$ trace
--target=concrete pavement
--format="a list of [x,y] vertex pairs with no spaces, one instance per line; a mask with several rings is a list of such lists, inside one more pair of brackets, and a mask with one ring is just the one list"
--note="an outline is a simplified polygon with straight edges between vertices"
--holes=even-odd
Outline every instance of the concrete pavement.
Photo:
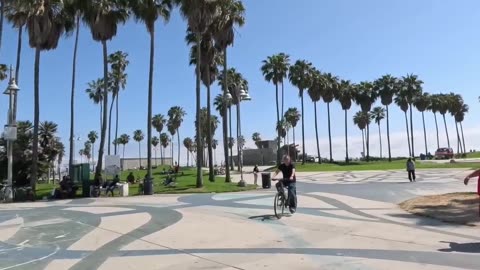
[[[397,207],[398,202],[421,195],[474,190],[474,187],[465,187],[461,181],[467,171],[461,170],[422,170],[418,172],[418,183],[409,183],[404,171],[365,172],[299,173],[297,186],[299,209],[295,215],[277,220],[273,215],[273,202],[274,190],[260,190],[244,193],[189,195],[159,195],[144,197],[106,198],[0,205],[0,269],[143,269],[401,269],[480,269],[480,238],[477,227],[456,226],[410,215]],[[246,174],[244,179],[251,184],[254,175]]]

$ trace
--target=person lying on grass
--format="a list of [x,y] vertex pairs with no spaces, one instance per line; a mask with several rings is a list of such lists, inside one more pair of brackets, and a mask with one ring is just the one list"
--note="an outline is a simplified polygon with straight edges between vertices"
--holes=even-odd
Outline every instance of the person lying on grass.
[[[470,179],[476,177],[478,177],[477,184],[477,193],[480,197],[480,170],[477,170],[475,171],[469,175],[464,179],[464,184],[467,185],[468,185]],[[479,217],[480,215],[480,202],[479,204]]]

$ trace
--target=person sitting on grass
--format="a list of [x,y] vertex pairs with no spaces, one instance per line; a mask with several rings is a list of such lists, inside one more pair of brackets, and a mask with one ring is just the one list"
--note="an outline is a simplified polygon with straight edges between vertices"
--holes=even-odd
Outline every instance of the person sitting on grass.
[[[475,171],[469,175],[464,179],[464,184],[467,185],[468,185],[470,179],[476,177],[478,177],[477,182],[477,193],[479,196],[480,198],[480,170],[477,170]],[[479,217],[480,215],[480,202],[479,204]]]

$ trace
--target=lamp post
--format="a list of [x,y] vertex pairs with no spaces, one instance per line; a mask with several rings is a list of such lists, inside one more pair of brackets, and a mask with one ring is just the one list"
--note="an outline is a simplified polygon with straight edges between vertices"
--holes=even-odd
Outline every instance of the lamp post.
[[7,192],[7,196],[6,200],[10,202],[13,200],[13,194],[12,190],[13,184],[13,142],[16,140],[17,136],[16,121],[15,116],[16,114],[14,104],[14,100],[16,100],[16,96],[18,91],[20,90],[15,81],[15,79],[12,73],[13,71],[11,66],[10,68],[10,79],[7,88],[4,92],[4,94],[9,96],[9,104],[7,124],[5,127],[4,137],[7,143],[7,153],[8,165],[7,184],[7,188],[10,188],[10,192]]
[[[242,138],[240,114],[240,107],[241,101],[247,101],[252,99],[246,90],[245,92],[245,84],[240,85],[235,85],[232,89],[237,101],[237,126],[238,132],[237,141],[238,163],[239,163],[240,173],[241,178],[238,184],[241,187],[247,186],[243,178],[243,141],[240,139]],[[233,98],[231,94],[227,92],[227,99],[233,100]]]

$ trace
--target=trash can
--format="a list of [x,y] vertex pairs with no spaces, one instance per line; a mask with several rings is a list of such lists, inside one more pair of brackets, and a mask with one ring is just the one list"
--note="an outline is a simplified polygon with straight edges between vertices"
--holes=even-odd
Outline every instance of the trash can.
[[264,173],[260,174],[262,175],[262,187],[265,189],[267,189],[271,188],[271,174],[269,173]]
[[145,179],[143,182],[143,194],[146,195],[153,195],[153,183],[152,179]]

